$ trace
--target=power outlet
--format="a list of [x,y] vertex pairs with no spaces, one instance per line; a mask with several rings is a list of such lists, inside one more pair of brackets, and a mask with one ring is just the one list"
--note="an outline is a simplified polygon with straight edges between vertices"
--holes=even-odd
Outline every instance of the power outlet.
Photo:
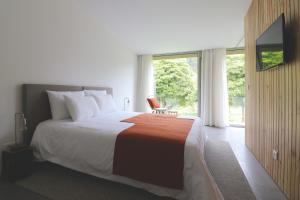
[[273,150],[272,154],[273,160],[278,160],[278,151],[274,149]]

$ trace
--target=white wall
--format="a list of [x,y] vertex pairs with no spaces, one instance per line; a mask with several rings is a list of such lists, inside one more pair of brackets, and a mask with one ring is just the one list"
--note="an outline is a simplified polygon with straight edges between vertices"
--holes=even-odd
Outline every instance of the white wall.
[[124,46],[103,29],[95,17],[86,9],[81,4],[85,1],[75,0],[0,0],[0,150],[4,144],[13,140],[14,113],[21,111],[21,84],[26,83],[53,84],[83,85],[100,86],[111,86],[114,90],[114,96],[118,104],[122,109],[123,103],[123,98],[128,96],[131,100],[131,107],[134,107],[134,103],[136,68],[136,55]]

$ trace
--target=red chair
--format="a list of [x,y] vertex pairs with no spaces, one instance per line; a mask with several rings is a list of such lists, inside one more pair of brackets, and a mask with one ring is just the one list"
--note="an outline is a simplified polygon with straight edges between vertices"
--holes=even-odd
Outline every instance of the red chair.
[[177,111],[168,111],[168,109],[166,108],[162,108],[159,103],[155,97],[150,97],[152,98],[147,98],[147,100],[152,110],[152,113],[161,114],[169,114],[178,116],[177,115]]

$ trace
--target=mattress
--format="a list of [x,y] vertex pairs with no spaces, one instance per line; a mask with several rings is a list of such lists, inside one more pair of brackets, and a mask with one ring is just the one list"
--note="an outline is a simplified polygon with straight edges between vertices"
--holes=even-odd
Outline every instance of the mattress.
[[70,120],[48,120],[41,123],[36,128],[31,144],[34,150],[34,154],[37,160],[42,161],[49,161],[65,167],[98,177],[122,183],[146,190],[157,195],[170,197],[181,200],[206,200],[223,199],[223,198],[206,165],[204,158],[204,154],[205,136],[200,118],[196,118],[186,140],[184,152],[184,189],[180,190],[172,189],[142,182],[113,174],[113,162],[115,142],[119,133],[133,125],[134,124],[120,121],[141,114],[134,112],[116,112],[103,115],[86,121],[78,122],[74,122]]

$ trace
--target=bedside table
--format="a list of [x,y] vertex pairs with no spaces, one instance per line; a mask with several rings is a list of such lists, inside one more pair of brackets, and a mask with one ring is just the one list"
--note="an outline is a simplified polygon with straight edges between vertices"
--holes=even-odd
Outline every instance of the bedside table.
[[3,150],[2,155],[2,178],[6,180],[13,181],[26,176],[30,174],[33,170],[33,151],[31,147],[29,146],[24,146],[21,148],[14,149],[10,150],[10,149]]

